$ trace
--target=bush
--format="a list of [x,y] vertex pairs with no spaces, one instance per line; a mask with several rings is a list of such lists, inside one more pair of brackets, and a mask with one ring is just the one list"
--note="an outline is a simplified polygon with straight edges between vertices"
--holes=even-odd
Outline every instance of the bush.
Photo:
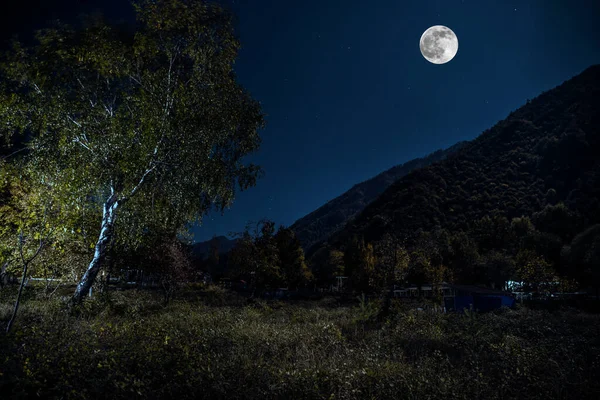
[[[74,399],[104,397],[114,399],[151,398],[270,399],[290,397],[295,399],[432,398],[459,399],[562,398],[591,399],[600,389],[600,316],[571,311],[546,312],[524,308],[485,314],[437,314],[407,309],[394,302],[387,320],[374,325],[367,323],[373,318],[367,302],[334,308],[328,301],[305,303],[260,302],[246,306],[229,300],[230,292],[212,286],[197,299],[176,299],[164,308],[160,293],[133,290],[111,293],[111,305],[89,302],[78,316],[60,312],[60,301],[51,302],[31,301],[25,304],[12,334],[0,336],[0,390],[17,398],[33,397]],[[0,307],[3,311],[10,303],[3,302]]]

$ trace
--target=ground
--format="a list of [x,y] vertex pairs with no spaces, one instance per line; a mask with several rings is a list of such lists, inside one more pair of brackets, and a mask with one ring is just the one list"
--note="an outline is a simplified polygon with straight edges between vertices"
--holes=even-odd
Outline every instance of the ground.
[[[54,398],[59,399],[120,398],[335,399],[437,398],[452,399],[568,398],[579,399],[596,398],[600,390],[600,316],[571,309],[562,309],[551,312],[521,307],[515,310],[505,309],[486,314],[436,314],[411,310],[396,302],[387,318],[378,318],[377,302],[340,303],[334,297],[313,301],[247,303],[245,299],[218,288],[188,288],[165,307],[159,293],[133,290],[111,293],[86,302],[76,314],[66,314],[59,296],[46,301],[40,291],[29,289],[12,333],[0,336],[0,393],[11,393],[13,398]],[[14,297],[12,289],[0,291],[0,325],[6,325]]]

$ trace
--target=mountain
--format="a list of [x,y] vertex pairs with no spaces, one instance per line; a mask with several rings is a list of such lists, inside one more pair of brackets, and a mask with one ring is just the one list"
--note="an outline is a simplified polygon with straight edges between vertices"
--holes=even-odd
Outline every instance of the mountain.
[[437,151],[424,157],[415,159],[400,165],[393,167],[366,181],[355,185],[350,189],[309,214],[297,220],[291,227],[305,249],[309,249],[313,245],[324,240],[337,231],[375,199],[397,180],[412,171],[427,166],[444,159],[464,147],[467,142],[460,142],[449,148]]
[[192,248],[192,254],[194,258],[203,259],[207,257],[211,248],[211,245],[215,240],[218,247],[220,255],[221,254],[227,253],[235,246],[236,240],[228,238],[224,236],[217,236],[207,241],[195,243]]
[[465,230],[475,221],[486,216],[511,218],[532,215],[548,205],[562,202],[571,210],[581,216],[584,228],[600,222],[600,64],[587,69],[579,75],[540,95],[512,113],[508,117],[463,146],[461,150],[430,166],[412,171],[391,185],[353,220],[330,238],[329,245],[340,246],[355,235],[364,237],[366,241],[376,241],[387,231],[406,238],[421,229],[427,231],[439,227],[450,231]]

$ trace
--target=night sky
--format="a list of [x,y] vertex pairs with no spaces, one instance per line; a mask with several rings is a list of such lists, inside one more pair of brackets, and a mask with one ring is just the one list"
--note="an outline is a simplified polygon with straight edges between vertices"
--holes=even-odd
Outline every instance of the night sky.
[[[596,0],[540,0],[518,1],[456,0],[438,1],[416,0],[227,0],[222,2],[237,13],[239,33],[243,47],[236,65],[239,80],[263,106],[267,119],[261,150],[249,159],[263,166],[265,174],[256,187],[239,194],[231,209],[205,217],[203,226],[194,229],[197,241],[242,230],[248,221],[270,218],[279,224],[288,225],[359,183],[393,166],[464,140],[472,139],[533,97],[552,88],[600,61],[600,2]],[[38,26],[47,16],[70,19],[79,12],[98,8],[113,18],[132,18],[126,1],[88,1],[22,0],[13,2],[19,9],[3,11],[0,21],[3,38]],[[435,65],[423,59],[419,49],[419,40],[423,32],[432,25],[446,25],[455,32],[459,41],[458,55],[447,64]]]

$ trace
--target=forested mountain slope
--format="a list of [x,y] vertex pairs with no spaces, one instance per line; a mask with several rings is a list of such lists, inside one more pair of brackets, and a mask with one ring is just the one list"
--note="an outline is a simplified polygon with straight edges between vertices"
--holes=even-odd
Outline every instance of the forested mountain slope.
[[473,222],[486,216],[499,216],[509,218],[532,215],[546,205],[561,202],[582,217],[582,229],[600,221],[600,66],[595,65],[557,87],[538,96],[472,141],[467,143],[461,151],[433,165],[413,171],[395,182],[342,230],[329,240],[330,245],[340,246],[354,236],[363,236],[366,241],[377,241],[387,232],[399,237],[409,237],[420,229],[431,230],[437,227],[449,230],[467,230]]
[[348,221],[354,217],[398,179],[412,171],[432,164],[443,159],[464,147],[467,142],[460,142],[447,149],[440,150],[421,158],[417,158],[383,172],[373,178],[356,185],[341,195],[328,202],[316,210],[296,221],[291,227],[306,250],[316,243],[325,240],[331,235],[343,227]]

